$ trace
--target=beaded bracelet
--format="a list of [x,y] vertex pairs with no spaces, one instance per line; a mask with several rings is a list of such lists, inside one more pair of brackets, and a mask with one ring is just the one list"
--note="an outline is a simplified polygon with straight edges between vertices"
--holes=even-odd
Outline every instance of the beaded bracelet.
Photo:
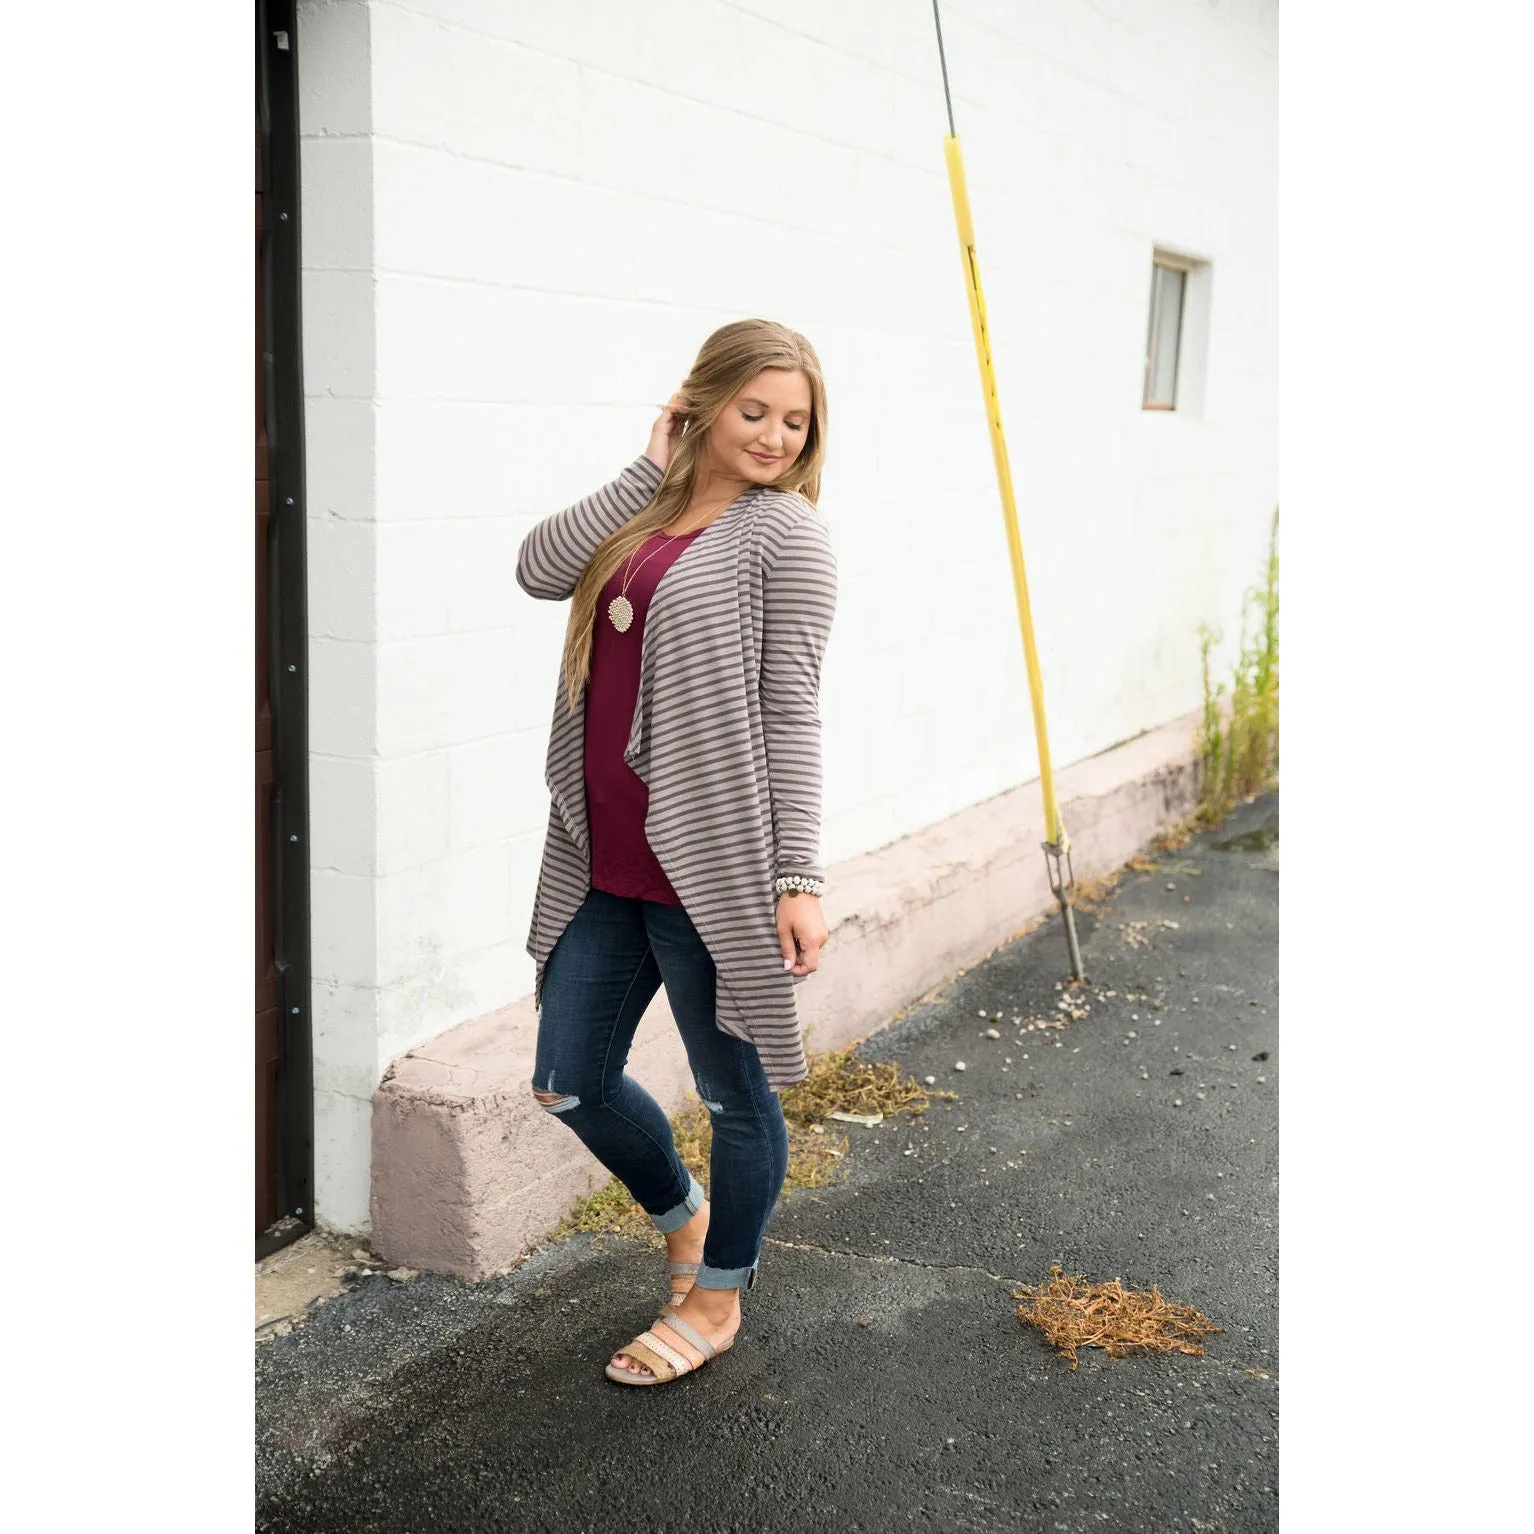
[[824,880],[800,875],[786,875],[776,878],[774,891],[778,894],[805,892],[818,896],[824,895],[826,885]]

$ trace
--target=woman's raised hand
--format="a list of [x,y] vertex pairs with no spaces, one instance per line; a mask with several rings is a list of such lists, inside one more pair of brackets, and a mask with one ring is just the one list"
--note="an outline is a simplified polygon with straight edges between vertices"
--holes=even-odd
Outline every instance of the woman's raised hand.
[[672,446],[681,434],[684,419],[690,412],[690,402],[678,391],[661,409],[661,413],[653,425],[645,455],[664,471],[668,465]]

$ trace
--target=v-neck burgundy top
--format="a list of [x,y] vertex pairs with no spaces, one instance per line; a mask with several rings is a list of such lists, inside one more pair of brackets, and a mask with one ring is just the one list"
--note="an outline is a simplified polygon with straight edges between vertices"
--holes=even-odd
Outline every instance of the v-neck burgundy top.
[[[624,760],[638,696],[642,642],[648,609],[662,576],[704,529],[677,536],[654,533],[610,579],[598,600],[585,705],[584,773],[591,847],[591,886],[612,894],[672,905],[682,905],[644,835],[649,796],[646,784]],[[620,634],[608,616],[608,606],[622,591],[625,570],[632,572],[625,595],[635,611],[631,626]]]

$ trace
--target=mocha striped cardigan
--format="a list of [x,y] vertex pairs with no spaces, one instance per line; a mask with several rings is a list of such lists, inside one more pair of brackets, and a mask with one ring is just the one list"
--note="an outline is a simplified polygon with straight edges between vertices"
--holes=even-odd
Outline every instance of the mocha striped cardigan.
[[[836,604],[837,569],[824,516],[804,497],[767,486],[751,486],[701,532],[662,577],[648,611],[642,638],[640,684],[625,760],[649,787],[646,838],[716,965],[716,1026],[756,1046],[769,1085],[777,1091],[806,1078],[806,1061],[793,973],[784,970],[776,926],[775,876],[791,872],[824,877],[820,861],[821,750],[818,698],[822,663]],[[546,774],[552,805],[527,948],[536,961],[535,1008],[541,1009],[547,959],[590,889],[590,850],[584,786],[584,710],[570,712],[563,676],[558,679]],[[598,545],[651,502],[663,471],[642,455],[608,485],[533,527],[520,548],[515,576],[530,596],[568,600]]]

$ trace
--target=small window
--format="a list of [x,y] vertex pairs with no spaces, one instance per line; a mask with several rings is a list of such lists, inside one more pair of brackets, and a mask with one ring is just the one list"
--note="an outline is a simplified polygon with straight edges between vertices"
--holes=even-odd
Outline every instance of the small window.
[[1174,410],[1177,406],[1178,384],[1189,273],[1191,264],[1158,252],[1154,258],[1144,385],[1143,408],[1150,410]]

